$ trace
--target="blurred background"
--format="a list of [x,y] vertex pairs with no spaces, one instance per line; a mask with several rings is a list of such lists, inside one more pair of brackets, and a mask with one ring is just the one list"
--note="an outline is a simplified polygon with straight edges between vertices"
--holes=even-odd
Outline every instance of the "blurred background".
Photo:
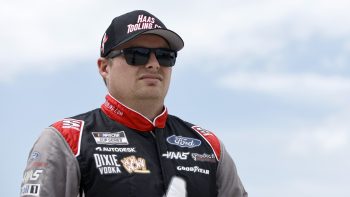
[[251,197],[324,197],[333,196],[350,197],[349,185],[350,181],[350,35],[350,1],[340,0],[231,0],[213,1],[205,0],[183,1],[164,1],[156,0],[142,1],[53,0],[47,1],[1,0],[0,13],[0,127],[1,139],[0,196],[19,196],[22,175],[31,146],[45,127],[58,120],[97,108],[103,103],[106,89],[97,69],[96,61],[99,56],[100,41],[105,30],[115,16],[137,9],[145,9],[160,18],[168,28],[174,30],[183,37],[186,46],[179,53],[166,103],[170,113],[214,132],[225,144],[236,163],[240,177]]

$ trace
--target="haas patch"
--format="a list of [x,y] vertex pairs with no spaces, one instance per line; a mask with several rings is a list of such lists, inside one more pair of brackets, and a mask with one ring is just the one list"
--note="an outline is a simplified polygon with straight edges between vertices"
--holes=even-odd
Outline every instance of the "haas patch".
[[192,126],[191,128],[194,130],[204,138],[211,147],[214,153],[217,160],[220,160],[221,150],[220,146],[220,142],[218,138],[210,131],[202,128],[203,127],[197,126]]
[[64,119],[62,120],[57,122],[51,125],[53,127],[57,129],[65,139],[66,141],[69,145],[71,149],[75,156],[78,156],[80,152],[80,150],[79,143],[81,134],[83,129],[84,123],[84,121],[75,119]]

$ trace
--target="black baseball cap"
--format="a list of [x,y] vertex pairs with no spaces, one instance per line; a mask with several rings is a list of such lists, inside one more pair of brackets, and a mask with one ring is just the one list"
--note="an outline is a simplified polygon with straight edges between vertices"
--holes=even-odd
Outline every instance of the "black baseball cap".
[[182,39],[178,34],[171,30],[167,29],[165,25],[156,17],[148,12],[143,10],[137,10],[130,12],[114,18],[104,34],[101,42],[100,53],[100,57],[106,57],[109,52],[115,48],[126,42],[131,40],[143,34],[155,34],[160,36],[164,38],[168,43],[171,49],[177,51],[181,50],[184,46],[184,43]]

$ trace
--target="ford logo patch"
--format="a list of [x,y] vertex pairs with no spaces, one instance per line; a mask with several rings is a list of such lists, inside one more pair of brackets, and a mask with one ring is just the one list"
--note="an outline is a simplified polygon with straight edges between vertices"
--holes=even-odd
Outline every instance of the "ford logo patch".
[[183,147],[192,148],[196,147],[201,145],[201,141],[197,139],[185,137],[172,135],[173,136],[168,137],[167,140],[168,143],[174,145],[176,145],[183,148]]

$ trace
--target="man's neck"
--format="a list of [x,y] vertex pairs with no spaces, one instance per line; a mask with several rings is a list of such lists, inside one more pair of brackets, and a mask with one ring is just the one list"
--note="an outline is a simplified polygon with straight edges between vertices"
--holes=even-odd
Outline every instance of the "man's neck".
[[155,117],[156,117],[163,112],[164,108],[164,102],[162,99],[161,101],[152,99],[132,100],[128,99],[127,101],[120,100],[122,101],[119,101],[128,107],[136,111],[144,116],[150,120],[153,121]]
[[155,117],[156,117],[160,114],[161,114],[164,109],[164,105],[163,102],[157,102],[144,100],[140,102],[139,102],[129,106],[129,107],[138,112],[149,119],[149,120],[153,121]]

